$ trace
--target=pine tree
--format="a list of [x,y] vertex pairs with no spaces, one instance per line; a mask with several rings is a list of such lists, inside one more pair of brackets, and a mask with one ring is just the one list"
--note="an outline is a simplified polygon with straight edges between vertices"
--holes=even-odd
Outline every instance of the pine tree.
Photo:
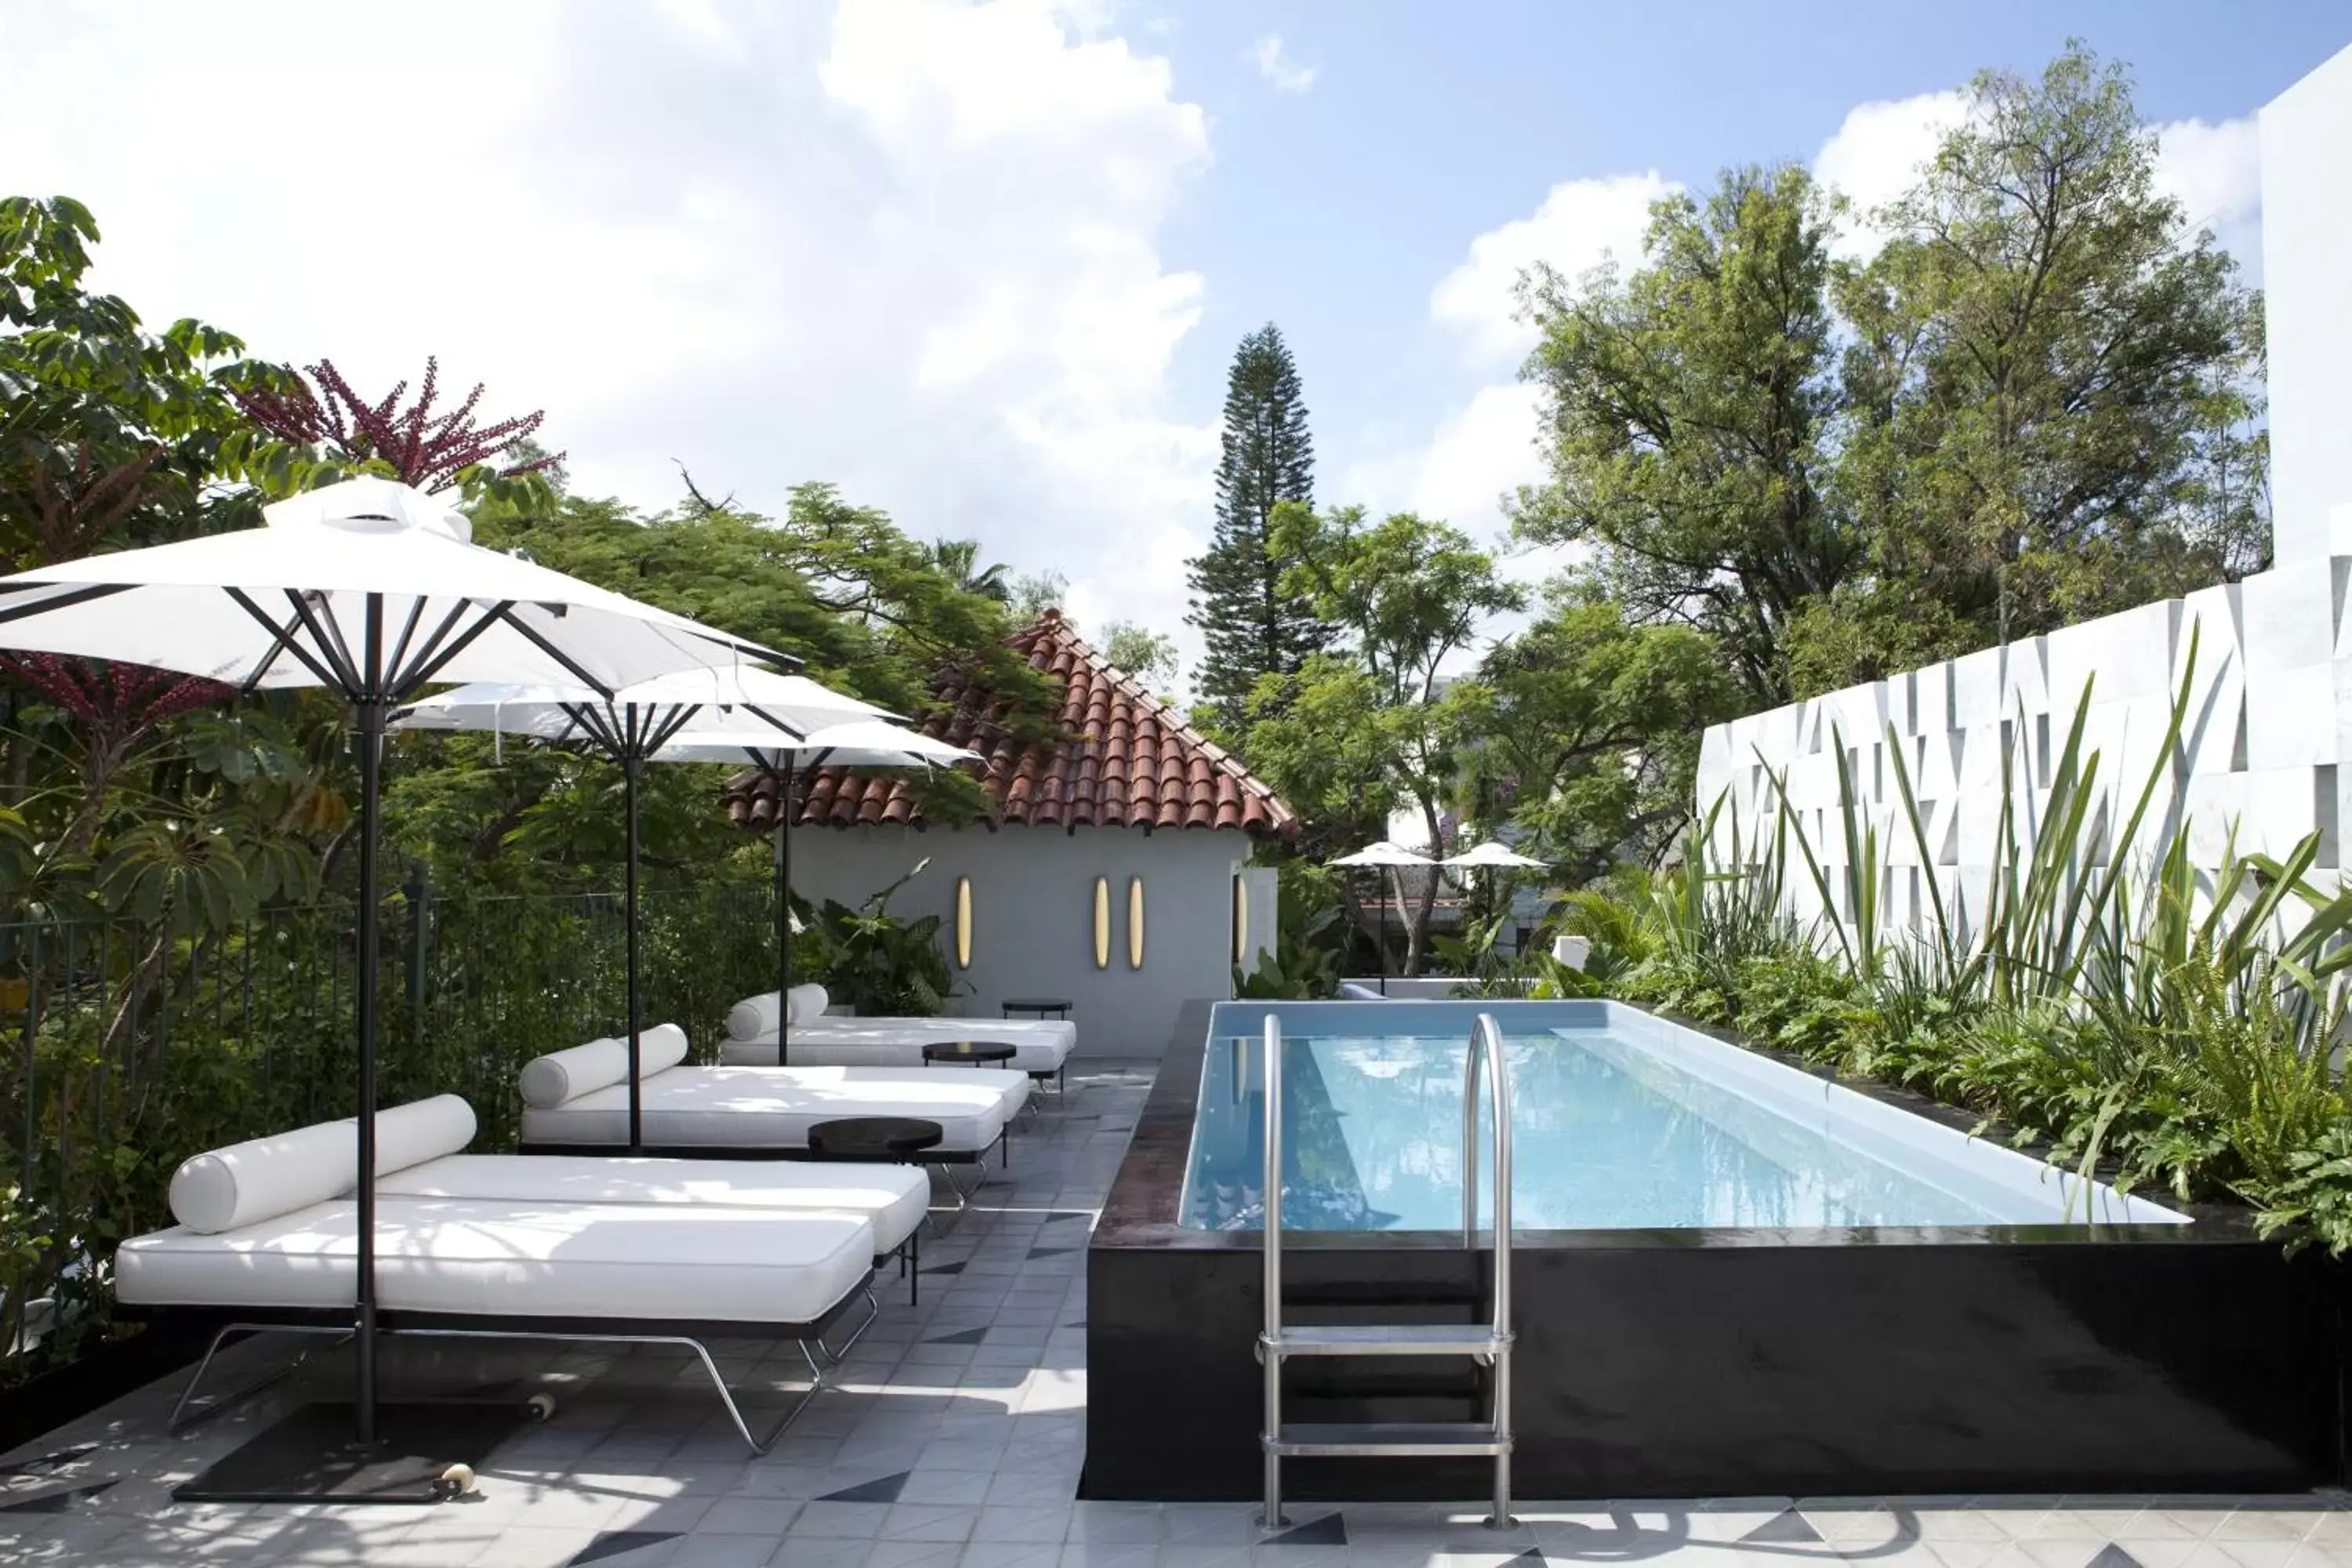
[[1216,516],[1211,547],[1189,563],[1192,601],[1188,621],[1202,631],[1206,655],[1198,671],[1197,690],[1228,736],[1239,737],[1245,727],[1247,695],[1265,672],[1295,673],[1308,656],[1328,645],[1331,634],[1303,596],[1283,595],[1278,581],[1288,564],[1269,548],[1274,509],[1284,501],[1312,505],[1313,451],[1297,366],[1276,327],[1270,323],[1241,340],[1231,369],[1216,484]]

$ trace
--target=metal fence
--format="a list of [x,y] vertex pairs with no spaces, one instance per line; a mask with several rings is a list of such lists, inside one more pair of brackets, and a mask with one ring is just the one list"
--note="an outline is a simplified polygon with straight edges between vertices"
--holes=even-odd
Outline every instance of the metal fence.
[[[0,929],[0,1384],[76,1353],[104,1318],[107,1262],[120,1239],[171,1223],[165,1201],[171,1172],[192,1152],[355,1111],[357,922],[350,902],[277,910],[222,926],[198,925],[184,915],[163,921],[19,920]],[[617,893],[510,896],[443,892],[415,879],[385,902],[378,927],[380,1104],[451,1091],[467,1098],[481,1122],[480,1149],[511,1147],[518,1120],[517,1075],[530,1057],[625,1029],[624,911]],[[644,1019],[681,1023],[698,1044],[712,1043],[733,1000],[774,984],[773,906],[765,887],[711,881],[647,889],[642,900]]]

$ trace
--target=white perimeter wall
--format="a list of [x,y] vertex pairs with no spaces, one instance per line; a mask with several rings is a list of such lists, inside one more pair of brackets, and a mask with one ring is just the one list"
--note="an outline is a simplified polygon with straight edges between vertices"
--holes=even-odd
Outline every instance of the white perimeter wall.
[[2276,561],[2282,565],[2352,552],[2352,48],[2346,48],[2264,108],[2260,116],[2264,271]]
[[[1997,853],[2004,746],[2014,741],[2011,790],[2021,838],[2031,840],[2083,692],[2091,693],[2081,752],[2099,754],[2096,779],[2106,837],[2120,829],[2150,774],[2162,763],[2159,787],[2143,825],[2143,844],[2188,819],[2200,866],[2218,865],[2233,824],[2240,850],[2283,855],[2307,833],[2321,833],[2320,870],[2337,867],[2336,830],[2347,811],[2340,759],[2352,752],[2352,623],[2343,611],[2352,557],[2272,573],[1716,726],[1704,737],[1697,781],[1700,811],[1726,800],[1717,828],[1717,853],[1727,855],[1734,825],[1748,847],[1771,834],[1780,801],[1768,773],[1784,774],[1790,805],[1842,898],[1846,858],[1836,752],[1844,749],[1854,796],[1883,846],[1882,903],[1891,921],[1925,920],[1932,875],[1955,911],[1979,907]],[[1924,856],[1904,813],[1892,753],[1906,766],[1927,832]],[[1804,916],[1822,907],[1801,859],[1791,855],[1790,903]],[[2168,755],[2162,748],[2176,692],[2186,679],[2191,695],[2180,741]]]
[[[978,1017],[997,1017],[1007,996],[1045,994],[1070,998],[1082,1054],[1155,1057],[1162,1051],[1184,1001],[1231,996],[1233,879],[1252,846],[1232,831],[1008,827],[921,831],[900,827],[795,830],[791,845],[793,890],[812,900],[834,899],[854,909],[928,856],[930,865],[894,897],[889,911],[902,918],[941,916],[941,944],[961,991],[948,1010]],[[1275,872],[1255,868],[1244,873],[1250,881],[1246,968],[1255,968],[1258,950],[1272,943],[1276,923]],[[971,880],[973,937],[971,967],[956,969],[953,944],[954,889],[962,876]],[[1111,916],[1110,964],[1097,969],[1094,955],[1094,889],[1097,876],[1109,879]],[[1129,960],[1129,884],[1135,876],[1145,885],[1144,963],[1135,969]]]
[[[2352,48],[2347,48],[2264,108],[2261,119],[2275,570],[2236,585],[2201,592],[1710,728],[1703,741],[1697,792],[1700,811],[1724,798],[1717,842],[1727,852],[1734,825],[1748,847],[1771,829],[1779,802],[1766,772],[1781,773],[1802,827],[1840,890],[1845,854],[1835,750],[1845,749],[1855,795],[1885,848],[1881,899],[1891,921],[1920,921],[1933,877],[1956,911],[1981,901],[1995,856],[2005,734],[2016,738],[2012,795],[2021,835],[2030,838],[2078,701],[2092,693],[2083,750],[2099,753],[2106,828],[2118,830],[2159,759],[2164,776],[2143,827],[2145,844],[2188,820],[2200,868],[2215,867],[2233,826],[2240,849],[2283,855],[2307,833],[2320,833],[2319,880],[2339,874],[2338,829],[2352,808],[2352,622],[2345,608],[2352,565]],[[1888,750],[1905,759],[1928,833],[1923,856],[1902,810]],[[2197,649],[2190,705],[2179,745],[2161,757],[2172,700],[2189,672],[2192,637]],[[1789,871],[1792,903],[1807,914],[1822,903],[1800,859]]]

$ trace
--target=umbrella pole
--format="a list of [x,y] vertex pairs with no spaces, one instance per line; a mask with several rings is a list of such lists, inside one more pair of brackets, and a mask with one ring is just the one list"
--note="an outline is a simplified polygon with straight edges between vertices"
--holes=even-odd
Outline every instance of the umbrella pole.
[[643,761],[636,753],[633,707],[628,748],[623,759],[625,825],[625,1003],[627,1021],[627,1058],[629,1087],[629,1150],[634,1154],[642,1148],[642,1112],[639,894],[640,835],[638,785]]
[[364,1446],[376,1440],[376,1294],[374,1270],[376,1129],[376,1039],[379,958],[376,944],[379,888],[378,830],[382,754],[388,705],[380,700],[364,700],[356,704],[361,790],[358,879],[357,953],[358,1094],[356,1127],[355,1415],[357,1442]]
[[789,1006],[787,997],[792,985],[792,937],[789,901],[790,873],[789,836],[795,768],[793,756],[788,752],[784,755],[777,812],[777,885],[779,936],[778,1065],[788,1065]]
[[1385,932],[1388,889],[1385,884],[1390,875],[1386,871],[1376,869],[1376,892],[1378,896],[1379,935],[1378,942],[1381,970],[1381,994],[1386,995],[1390,961],[1385,943]]

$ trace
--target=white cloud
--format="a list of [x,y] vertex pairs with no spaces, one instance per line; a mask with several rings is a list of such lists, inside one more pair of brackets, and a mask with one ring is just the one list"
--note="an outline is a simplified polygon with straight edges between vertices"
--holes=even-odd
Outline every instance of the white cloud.
[[1934,158],[1944,138],[1964,120],[1967,107],[1965,95],[1955,89],[1901,100],[1866,102],[1853,109],[1815,155],[1812,171],[1818,180],[1843,194],[1853,205],[1832,242],[1832,252],[1852,259],[1866,258],[1885,242],[1885,234],[1871,219],[1874,211],[1903,194]]
[[[420,5],[394,29],[360,12],[252,0],[233,15],[161,3],[89,10],[0,2],[16,71],[0,110],[10,189],[79,195],[105,226],[98,279],[159,321],[191,313],[244,335],[254,353],[282,361],[333,357],[362,387],[387,386],[437,352],[449,384],[488,382],[488,414],[541,407],[580,488],[658,506],[677,494],[676,458],[707,489],[777,510],[791,482],[826,478],[921,536],[970,534],[1018,570],[1060,569],[1116,614],[1176,630],[1183,584],[1131,568],[1194,550],[1208,507],[1215,432],[1174,419],[1165,395],[1170,356],[1201,316],[1205,281],[1160,261],[1160,227],[1211,162],[1205,115],[1176,94],[1169,66],[1051,0],[844,0],[837,11],[698,0],[600,13],[593,26],[553,2]],[[210,81],[201,132],[184,118],[188,81]]]
[[1441,420],[1424,444],[1357,465],[1348,473],[1349,493],[1379,511],[1410,510],[1451,522],[1476,535],[1492,536],[1504,523],[1501,499],[1521,485],[1539,481],[1545,470],[1539,447],[1539,389],[1531,384],[1513,382],[1482,387],[1467,403]]
[[2156,126],[2159,148],[2155,180],[2159,189],[2179,202],[2191,226],[2212,230],[2219,244],[2238,260],[2248,280],[2258,287],[2262,279],[2260,146],[2256,120],[2251,115],[2213,123],[2194,119]]
[[1268,34],[1255,40],[1244,55],[1276,90],[1286,94],[1302,95],[1311,90],[1318,79],[1318,67],[1295,65],[1285,58],[1285,45],[1279,34]]
[[1466,353],[1485,363],[1516,362],[1533,345],[1534,328],[1520,319],[1517,289],[1521,274],[1540,261],[1573,279],[1611,257],[1628,268],[1638,263],[1653,203],[1682,188],[1653,172],[1570,181],[1555,185],[1531,216],[1507,222],[1474,237],[1465,259],[1436,284],[1430,301],[1433,319],[1460,333]]

